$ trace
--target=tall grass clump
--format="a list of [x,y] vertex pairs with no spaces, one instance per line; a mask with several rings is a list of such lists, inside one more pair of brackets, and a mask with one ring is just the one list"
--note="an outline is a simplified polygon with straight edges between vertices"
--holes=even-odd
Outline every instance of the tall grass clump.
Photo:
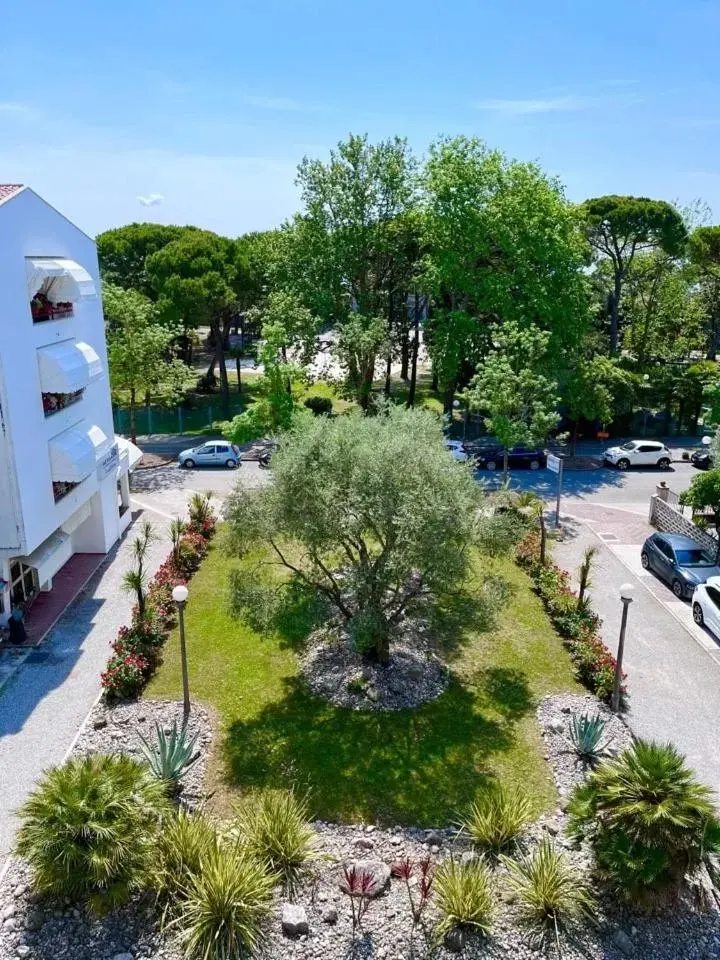
[[440,863],[434,874],[435,903],[442,916],[437,929],[440,938],[456,927],[472,928],[484,934],[489,933],[494,909],[492,876],[489,869],[483,858],[462,862],[451,858]]
[[203,863],[213,855],[218,845],[218,837],[214,824],[200,813],[189,812],[181,808],[165,819],[158,838],[153,880],[166,917],[170,913],[176,913],[190,880],[201,873]]
[[467,816],[460,821],[461,830],[466,833],[474,846],[482,851],[496,856],[512,847],[532,818],[532,809],[529,799],[520,789],[507,787],[503,784],[497,784],[486,790],[473,804]]
[[132,893],[148,885],[161,816],[170,812],[164,786],[153,777],[146,766],[124,755],[93,755],[70,760],[46,773],[19,812],[21,824],[17,840],[17,852],[31,864],[36,888],[43,893],[85,900],[96,912],[103,912],[124,903]]

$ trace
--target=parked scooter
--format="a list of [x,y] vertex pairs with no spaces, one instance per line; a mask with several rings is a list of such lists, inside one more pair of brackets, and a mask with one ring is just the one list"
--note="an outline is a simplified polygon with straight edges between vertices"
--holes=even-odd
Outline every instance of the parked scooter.
[[272,451],[265,451],[259,456],[258,460],[258,464],[260,468],[265,469],[269,469],[272,455]]

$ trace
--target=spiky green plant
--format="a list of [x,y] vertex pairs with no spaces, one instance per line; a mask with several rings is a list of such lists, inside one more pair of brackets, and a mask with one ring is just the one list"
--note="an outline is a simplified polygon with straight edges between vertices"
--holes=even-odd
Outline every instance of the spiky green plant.
[[461,830],[467,834],[475,847],[487,853],[498,855],[512,846],[517,840],[532,817],[532,809],[529,799],[519,788],[508,787],[501,783],[486,789],[473,804],[467,816],[460,821]]
[[180,564],[180,543],[183,536],[187,530],[187,523],[181,517],[174,517],[169,524],[169,532],[172,545],[172,551],[173,557],[176,567]]
[[163,905],[164,918],[171,914],[176,914],[190,880],[201,872],[203,863],[213,854],[218,845],[218,835],[214,824],[201,814],[189,812],[181,808],[164,820],[158,839],[153,871],[153,884]]
[[286,888],[293,889],[306,865],[318,856],[314,833],[308,824],[308,799],[297,795],[293,790],[283,791],[264,791],[247,800],[236,812],[236,822],[241,842],[255,858],[268,863],[270,869],[282,877]]
[[187,955],[202,960],[236,960],[260,945],[263,922],[271,910],[273,893],[277,878],[267,868],[239,846],[216,845],[209,855],[203,858],[201,871],[191,874],[183,890],[183,897],[178,913],[169,926],[176,928]]
[[603,739],[607,724],[607,720],[598,713],[591,716],[587,712],[579,716],[574,716],[569,725],[570,737],[576,752],[583,760],[593,764],[598,762],[610,742],[610,738]]
[[148,580],[148,576],[145,564],[150,545],[156,538],[152,524],[148,521],[143,521],[139,535],[133,540],[132,551],[135,562],[135,566],[124,574],[122,580],[123,589],[127,592],[135,594],[138,608],[138,616],[141,620],[145,617],[146,597],[146,591]]
[[171,790],[176,789],[182,776],[196,763],[201,753],[193,751],[198,738],[198,734],[189,739],[185,726],[178,729],[176,720],[167,735],[159,723],[155,723],[155,741],[150,742],[138,732],[138,736],[142,744],[141,750],[153,774]]
[[462,862],[450,858],[440,863],[435,872],[434,881],[435,903],[442,916],[437,929],[439,938],[455,927],[472,927],[484,934],[490,931],[494,907],[492,875],[483,858]]
[[559,953],[561,949],[560,935],[593,920],[595,903],[581,872],[570,865],[566,858],[549,838],[545,838],[530,854],[517,860],[506,857],[501,858],[508,870],[508,884],[517,897],[523,920],[533,931],[539,943],[544,944],[549,937],[554,939]]
[[590,545],[584,552],[578,575],[579,588],[577,605],[579,610],[584,609],[583,605],[587,603],[586,592],[592,585],[592,581],[591,576],[593,563],[598,551],[596,546]]
[[695,779],[684,758],[672,745],[639,741],[617,758],[602,762],[583,785],[577,787],[569,805],[571,835],[589,840],[593,846],[598,867],[620,895],[636,902],[645,903],[673,897],[686,876],[720,852],[720,823],[713,805],[711,791]]
[[70,760],[46,773],[19,812],[21,825],[17,840],[17,851],[30,862],[37,889],[48,894],[86,900],[95,911],[102,912],[124,902],[134,892],[147,884],[161,816],[170,812],[163,785],[153,778],[145,765],[125,755],[106,756],[98,754]]

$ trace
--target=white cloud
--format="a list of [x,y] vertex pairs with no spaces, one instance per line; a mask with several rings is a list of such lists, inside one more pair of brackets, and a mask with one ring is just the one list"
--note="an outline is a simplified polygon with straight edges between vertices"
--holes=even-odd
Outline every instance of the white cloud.
[[474,105],[478,110],[518,115],[565,111],[572,111],[584,109],[597,103],[595,98],[568,95],[559,97],[540,99],[488,99],[477,101]]
[[140,204],[146,207],[155,206],[161,204],[164,200],[163,194],[154,194],[142,195],[138,195],[137,198]]

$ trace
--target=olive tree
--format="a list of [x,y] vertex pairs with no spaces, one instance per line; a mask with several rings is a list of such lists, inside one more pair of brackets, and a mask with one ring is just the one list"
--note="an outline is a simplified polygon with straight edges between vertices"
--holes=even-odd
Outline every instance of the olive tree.
[[427,411],[390,407],[374,417],[364,417],[358,412],[343,417],[303,419],[282,437],[272,461],[273,483],[260,490],[237,489],[227,501],[226,512],[232,548],[241,554],[265,542],[270,558],[323,597],[358,649],[384,663],[389,661],[391,642],[403,618],[459,583],[467,570],[467,549],[473,540],[480,492],[467,466],[454,461],[444,448],[441,422]]

